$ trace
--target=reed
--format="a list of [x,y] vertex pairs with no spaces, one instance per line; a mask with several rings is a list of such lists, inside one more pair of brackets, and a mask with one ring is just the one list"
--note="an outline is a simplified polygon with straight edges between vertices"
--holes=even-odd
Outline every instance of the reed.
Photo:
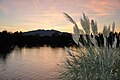
[[[110,26],[104,26],[103,32],[104,44],[102,47],[98,46],[97,40],[96,40],[95,36],[98,35],[98,31],[97,22],[93,20],[90,22],[88,17],[83,13],[83,18],[80,19],[81,26],[83,27],[83,30],[79,29],[76,23],[75,22],[68,14],[64,13],[70,22],[72,22],[74,25],[73,30],[74,28],[74,33],[72,34],[73,38],[73,39],[78,46],[77,45],[77,50],[75,51],[66,47],[65,48],[65,49],[68,53],[68,57],[67,55],[64,65],[63,63],[62,71],[61,71],[59,79],[62,80],[120,80],[120,66],[119,68],[120,60],[120,50],[119,46],[118,48],[116,47],[117,43],[117,40],[115,36],[114,39],[112,46],[113,47],[109,47],[109,45],[107,45],[107,39],[109,35],[110,31]],[[79,41],[80,39],[80,33],[87,34],[89,38],[89,41],[86,36],[83,37],[84,41],[84,44],[89,43],[89,45],[84,45]],[[113,21],[112,29],[113,33],[115,29],[115,24]],[[92,38],[91,36],[91,31],[93,34]]]

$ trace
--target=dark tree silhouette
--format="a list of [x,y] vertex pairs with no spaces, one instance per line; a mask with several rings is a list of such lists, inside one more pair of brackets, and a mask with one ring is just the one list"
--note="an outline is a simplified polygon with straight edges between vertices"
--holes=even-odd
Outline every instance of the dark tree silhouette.
[[[25,47],[29,47],[29,48],[33,47],[37,47],[47,45],[53,47],[57,47],[72,46],[77,46],[74,41],[73,42],[72,35],[69,33],[63,32],[62,31],[60,35],[58,32],[53,33],[51,36],[47,36],[31,35],[22,35],[25,33],[21,32],[17,32],[19,31],[13,33],[9,32],[8,33],[5,29],[5,31],[0,32],[0,57],[5,58],[9,52],[13,50],[15,46],[18,46],[20,48]],[[115,32],[116,33],[110,32],[109,36],[105,39],[107,39],[107,46],[108,44],[111,48],[114,41],[115,41],[115,36],[117,40],[117,44],[116,47],[120,47],[120,31],[119,33]],[[79,40],[83,45],[85,45],[89,46],[91,42],[89,36],[87,35],[82,35],[81,33]],[[103,34],[99,33],[99,34],[95,36],[95,38],[97,42],[99,47],[103,47],[104,45],[104,41]],[[87,41],[85,41],[84,36],[85,36]],[[93,36],[91,33],[91,37]]]

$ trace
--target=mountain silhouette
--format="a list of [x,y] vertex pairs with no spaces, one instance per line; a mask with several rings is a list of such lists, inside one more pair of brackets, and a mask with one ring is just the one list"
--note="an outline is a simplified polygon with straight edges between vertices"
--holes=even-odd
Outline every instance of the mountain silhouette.
[[55,30],[42,30],[38,29],[40,30],[36,30],[25,32],[22,34],[26,36],[28,35],[37,36],[35,35],[43,37],[44,36],[52,36],[54,34],[62,35],[62,32]]

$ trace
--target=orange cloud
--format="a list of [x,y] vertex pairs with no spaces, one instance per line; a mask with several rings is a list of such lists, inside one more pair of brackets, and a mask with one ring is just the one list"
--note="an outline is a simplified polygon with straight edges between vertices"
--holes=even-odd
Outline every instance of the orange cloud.
[[88,13],[92,13],[97,14],[101,16],[106,16],[112,14],[114,14],[110,12],[115,11],[115,7],[119,7],[118,2],[113,2],[110,0],[90,0],[88,3],[83,6],[84,7],[88,10]]

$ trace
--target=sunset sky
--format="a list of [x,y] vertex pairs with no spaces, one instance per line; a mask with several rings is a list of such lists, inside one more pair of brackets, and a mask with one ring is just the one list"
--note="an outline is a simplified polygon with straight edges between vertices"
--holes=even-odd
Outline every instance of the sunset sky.
[[67,21],[65,16],[63,14],[64,12],[67,13],[78,23],[79,27],[80,29],[81,27],[80,23],[79,21],[82,16],[83,11],[90,19],[93,19],[97,21],[99,27],[99,31],[101,31],[104,25],[111,25],[114,20],[116,24],[116,31],[120,31],[120,0],[0,0],[0,31],[5,30],[6,28],[6,30],[14,32],[15,31],[27,31],[41,29],[53,29],[68,32],[72,32],[73,25],[68,21]]

